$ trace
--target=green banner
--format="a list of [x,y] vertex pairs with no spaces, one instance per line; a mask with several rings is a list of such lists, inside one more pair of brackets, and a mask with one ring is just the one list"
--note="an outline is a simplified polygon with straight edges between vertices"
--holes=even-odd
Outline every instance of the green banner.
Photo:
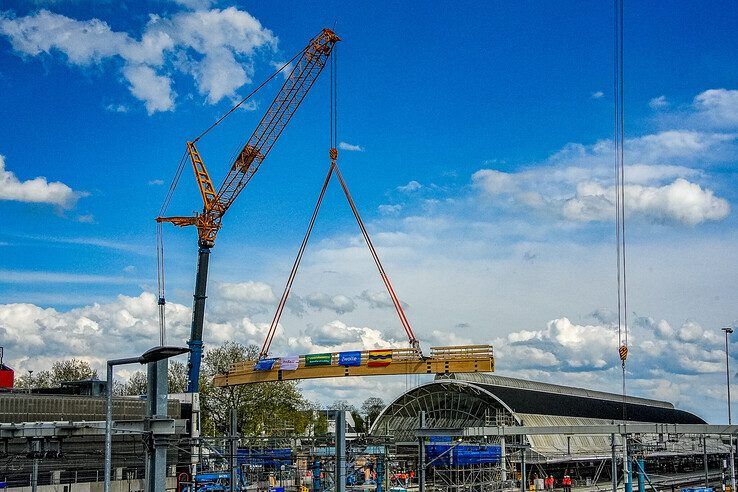
[[323,353],[321,354],[313,354],[305,355],[305,367],[324,365],[331,365],[332,359],[332,353]]

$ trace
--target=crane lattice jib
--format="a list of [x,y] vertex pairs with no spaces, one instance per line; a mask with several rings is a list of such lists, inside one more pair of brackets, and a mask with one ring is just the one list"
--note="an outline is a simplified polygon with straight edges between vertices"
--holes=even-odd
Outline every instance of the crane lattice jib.
[[256,172],[312,86],[328,60],[335,44],[340,39],[332,30],[325,29],[311,41],[289,74],[282,87],[249,139],[236,158],[215,197],[209,196],[203,212],[211,222],[210,227],[213,240],[220,223],[220,219]]

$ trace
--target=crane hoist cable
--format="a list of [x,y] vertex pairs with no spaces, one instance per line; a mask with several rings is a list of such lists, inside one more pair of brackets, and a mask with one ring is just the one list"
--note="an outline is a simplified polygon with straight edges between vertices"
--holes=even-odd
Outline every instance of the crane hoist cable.
[[627,295],[626,254],[625,216],[624,140],[624,84],[623,55],[624,51],[623,40],[623,0],[614,0],[614,85],[614,142],[615,164],[615,190],[617,277],[617,290],[618,353],[621,362],[622,378],[623,420],[627,420],[626,389],[626,362],[628,354],[628,318]]
[[280,320],[295,279],[298,270],[326,192],[333,175],[337,177],[341,188],[347,200],[383,282],[393,303],[401,324],[407,335],[410,345],[419,352],[419,343],[414,333],[400,301],[383,266],[345,181],[337,163],[338,154],[337,143],[337,54],[335,49],[331,54],[330,107],[330,164],[313,211],[306,231],[293,264],[284,289],[276,308],[274,315],[259,355],[259,359],[267,357]]

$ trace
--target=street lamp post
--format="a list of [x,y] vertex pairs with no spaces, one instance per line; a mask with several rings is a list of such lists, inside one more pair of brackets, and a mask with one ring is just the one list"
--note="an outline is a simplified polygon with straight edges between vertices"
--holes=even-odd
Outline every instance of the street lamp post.
[[113,385],[113,367],[118,365],[133,364],[137,363],[142,365],[163,360],[188,352],[189,348],[166,346],[159,346],[149,350],[139,357],[116,359],[107,361],[107,392],[106,413],[104,475],[104,492],[110,492],[112,460],[112,407]]
[[[728,425],[732,424],[731,400],[730,393],[730,380],[729,357],[729,344],[728,340],[729,336],[734,331],[732,327],[721,328],[725,333],[726,372],[727,395],[728,417]],[[731,484],[731,492],[736,492],[735,462],[734,455],[734,445],[733,436],[731,433],[730,438],[730,462]]]

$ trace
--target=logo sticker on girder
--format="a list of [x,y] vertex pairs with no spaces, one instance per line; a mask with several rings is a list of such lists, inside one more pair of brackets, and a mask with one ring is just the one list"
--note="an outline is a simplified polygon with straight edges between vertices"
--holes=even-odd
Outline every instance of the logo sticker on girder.
[[299,366],[299,356],[288,356],[280,358],[280,369],[284,371],[290,371],[297,370]]

